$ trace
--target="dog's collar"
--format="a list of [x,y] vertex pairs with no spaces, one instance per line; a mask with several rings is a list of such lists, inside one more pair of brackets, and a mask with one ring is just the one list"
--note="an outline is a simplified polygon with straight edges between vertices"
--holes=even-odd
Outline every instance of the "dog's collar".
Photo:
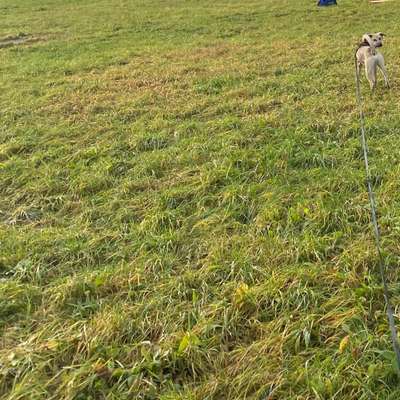
[[365,47],[369,47],[375,49],[383,46],[381,45],[383,44],[376,46],[374,46],[367,42],[369,41],[365,40],[361,42],[358,46],[358,48]]
[[359,44],[359,48],[364,47],[373,47],[365,40]]
[[369,41],[365,40],[358,45],[358,49],[365,47],[369,47],[371,51],[372,55],[376,55],[376,51],[377,51],[375,47],[369,43],[367,42]]

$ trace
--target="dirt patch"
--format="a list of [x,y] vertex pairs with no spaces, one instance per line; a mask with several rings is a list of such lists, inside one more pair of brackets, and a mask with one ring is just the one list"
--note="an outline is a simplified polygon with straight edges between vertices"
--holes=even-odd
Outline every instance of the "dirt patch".
[[39,39],[27,34],[19,34],[21,35],[13,36],[8,36],[2,39],[0,39],[0,49],[2,48],[29,43],[31,43],[39,40]]

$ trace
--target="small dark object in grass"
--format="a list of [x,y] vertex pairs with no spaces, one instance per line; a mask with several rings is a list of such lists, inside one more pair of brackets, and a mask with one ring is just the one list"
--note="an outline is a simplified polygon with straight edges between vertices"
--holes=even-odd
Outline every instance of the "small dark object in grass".
[[317,5],[320,6],[326,6],[333,5],[337,5],[337,4],[336,0],[319,0]]

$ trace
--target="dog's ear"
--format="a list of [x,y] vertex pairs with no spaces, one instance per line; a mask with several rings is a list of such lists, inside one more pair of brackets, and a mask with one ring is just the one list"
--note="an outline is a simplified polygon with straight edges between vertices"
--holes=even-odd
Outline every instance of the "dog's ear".
[[368,33],[367,33],[363,35],[362,40],[362,41],[367,43],[371,46],[373,46],[373,43],[371,39],[372,39],[373,35]]
[[376,34],[383,37],[386,36],[384,33],[380,32],[379,32]]

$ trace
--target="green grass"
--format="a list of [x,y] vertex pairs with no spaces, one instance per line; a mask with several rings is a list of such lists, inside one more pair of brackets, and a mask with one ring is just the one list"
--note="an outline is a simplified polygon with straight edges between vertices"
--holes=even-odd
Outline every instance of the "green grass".
[[0,38],[29,36],[28,43],[0,49],[0,301],[0,398],[9,400],[70,399],[208,400],[235,399],[399,399],[399,380],[396,376],[369,218],[354,93],[353,50],[365,31],[384,31],[388,36],[383,49],[392,81],[392,90],[384,90],[381,79],[376,95],[371,96],[363,78],[371,159],[394,306],[399,304],[400,209],[399,120],[400,3],[390,2],[375,7],[367,1],[339,0],[340,6],[319,9],[309,0],[193,1],[129,0],[0,0]]

